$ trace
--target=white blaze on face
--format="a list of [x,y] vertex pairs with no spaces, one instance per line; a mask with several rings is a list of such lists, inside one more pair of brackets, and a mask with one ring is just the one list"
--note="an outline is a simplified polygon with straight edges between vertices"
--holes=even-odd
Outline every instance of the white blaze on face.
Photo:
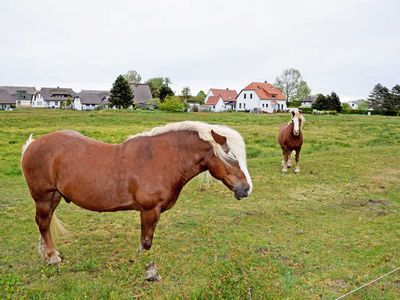
[[244,174],[246,178],[247,182],[248,183],[250,187],[248,193],[248,195],[250,195],[252,191],[253,186],[252,185],[252,181],[249,173],[247,169],[246,164],[241,161],[239,161],[239,164],[240,168]]
[[299,133],[299,118],[297,117],[293,117],[294,128],[293,131],[295,135],[298,135]]

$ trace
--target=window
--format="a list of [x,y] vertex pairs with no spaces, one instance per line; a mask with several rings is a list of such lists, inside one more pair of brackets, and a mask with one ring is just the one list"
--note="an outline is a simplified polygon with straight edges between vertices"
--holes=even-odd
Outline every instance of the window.
[[252,93],[250,93],[250,99],[252,99]]
[[266,103],[266,108],[268,108],[268,103]]
[[244,109],[246,109],[246,103],[244,103]]
[[272,98],[275,98],[275,95],[272,95]]
[[243,108],[242,107],[242,103],[239,103],[239,109]]
[[244,92],[244,99],[246,99],[246,94]]

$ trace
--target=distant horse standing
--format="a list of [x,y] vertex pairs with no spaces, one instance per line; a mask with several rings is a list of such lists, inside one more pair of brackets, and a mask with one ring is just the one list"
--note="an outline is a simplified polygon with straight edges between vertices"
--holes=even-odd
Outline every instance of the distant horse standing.
[[291,167],[291,162],[290,158],[292,151],[295,151],[295,157],[296,165],[294,171],[296,174],[300,172],[299,164],[299,160],[301,148],[303,143],[303,139],[302,128],[304,124],[305,120],[304,116],[300,112],[296,112],[292,111],[291,115],[292,117],[291,121],[287,124],[283,125],[280,129],[278,137],[278,141],[281,147],[282,151],[283,158],[282,163],[282,172],[286,173],[288,171],[288,167]]
[[39,247],[44,260],[49,264],[57,264],[61,262],[59,254],[53,247],[50,226],[57,222],[56,218],[52,219],[54,211],[62,198],[83,208],[98,212],[126,210],[139,210],[141,218],[141,242],[138,250],[151,248],[155,228],[161,213],[173,207],[183,187],[187,182],[200,173],[208,170],[213,177],[222,181],[234,194],[237,199],[246,198],[252,191],[252,182],[247,169],[245,143],[238,132],[226,126],[187,121],[169,124],[129,138],[121,144],[107,144],[91,139],[73,131],[59,131],[45,135],[36,140],[31,136],[23,147],[22,160],[23,173],[36,206],[36,220],[40,233]]

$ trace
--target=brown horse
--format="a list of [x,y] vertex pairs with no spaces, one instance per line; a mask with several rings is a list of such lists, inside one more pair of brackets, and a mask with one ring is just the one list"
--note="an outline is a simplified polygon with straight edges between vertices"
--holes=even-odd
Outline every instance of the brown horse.
[[161,213],[173,207],[184,185],[195,176],[207,170],[217,179],[221,180],[234,194],[237,199],[247,197],[253,189],[246,162],[245,142],[237,131],[225,126],[186,121],[187,122],[172,123],[129,138],[121,144],[108,144],[96,141],[73,131],[59,131],[45,135],[36,140],[32,140],[32,134],[24,146],[22,156],[22,169],[32,197],[36,205],[36,220],[40,233],[39,247],[47,264],[57,264],[61,262],[58,252],[53,247],[49,226],[58,220],[52,214],[63,197],[67,203],[72,202],[85,209],[101,212],[125,210],[139,210],[141,218],[141,242],[138,250],[151,248],[154,231]]
[[295,175],[300,172],[299,163],[299,159],[301,148],[303,143],[303,139],[302,128],[305,121],[304,116],[299,112],[292,112],[292,118],[290,123],[283,125],[280,129],[278,137],[278,141],[281,147],[282,151],[283,158],[282,163],[282,172],[286,173],[288,171],[288,167],[291,167],[291,163],[290,158],[292,151],[295,151],[295,157],[296,165],[294,171]]

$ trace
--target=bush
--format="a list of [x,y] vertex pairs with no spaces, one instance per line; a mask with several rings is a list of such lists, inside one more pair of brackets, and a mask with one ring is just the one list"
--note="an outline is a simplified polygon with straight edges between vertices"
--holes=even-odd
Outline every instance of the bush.
[[288,101],[287,106],[288,107],[292,107],[297,108],[301,106],[302,102],[301,100],[291,100],[293,101]]
[[301,108],[299,109],[303,112],[301,113],[312,113],[313,109],[310,107],[303,107],[305,108]]
[[180,99],[175,96],[167,96],[164,101],[164,102],[159,105],[159,108],[164,111],[175,112],[183,112],[185,109],[185,104],[180,101]]

